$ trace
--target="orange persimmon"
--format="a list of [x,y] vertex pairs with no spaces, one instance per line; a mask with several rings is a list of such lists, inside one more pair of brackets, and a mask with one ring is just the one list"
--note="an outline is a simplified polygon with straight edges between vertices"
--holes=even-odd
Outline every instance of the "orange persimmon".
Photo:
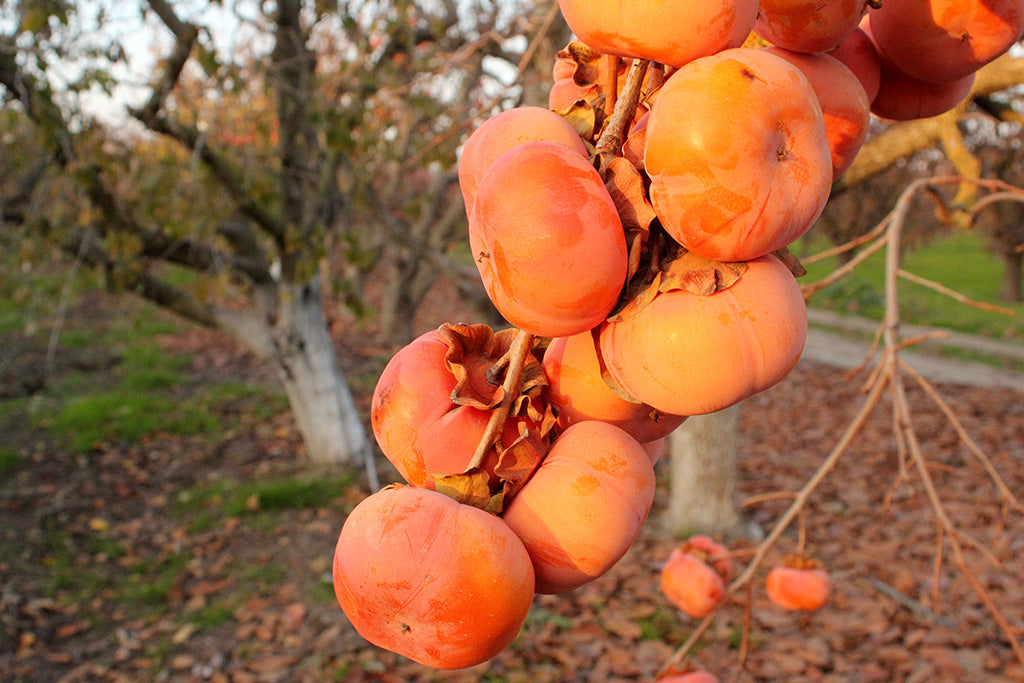
[[587,148],[578,134],[568,122],[553,111],[535,106],[522,106],[504,111],[489,118],[473,131],[465,143],[458,161],[458,172],[460,187],[466,207],[467,214],[471,212],[480,180],[494,160],[510,149],[526,142],[544,140],[556,142],[566,145],[583,157],[588,155]]
[[568,337],[555,338],[550,342],[543,356],[543,365],[548,382],[547,400],[556,409],[559,428],[563,429],[574,423],[587,420],[599,420],[621,427],[641,443],[654,441],[667,435],[685,420],[685,416],[665,414],[645,404],[629,401],[616,394],[603,379],[592,333],[588,331]]
[[860,26],[850,34],[835,48],[827,52],[846,65],[854,74],[858,78],[868,97],[869,101],[873,101],[879,90],[881,66],[877,49],[871,39]]
[[833,180],[839,177],[852,163],[867,137],[870,121],[870,101],[859,79],[843,62],[826,53],[803,53],[776,47],[771,47],[764,50],[785,59],[797,67],[808,78],[821,106],[832,162]]
[[455,669],[471,666],[492,658],[510,644],[522,627],[534,597],[534,576],[531,561],[521,541],[500,518],[431,490],[401,486],[380,490],[361,501],[347,517],[338,538],[333,561],[333,581],[337,600],[357,632],[372,643],[436,669]]
[[[394,354],[381,373],[371,398],[370,419],[373,434],[382,452],[408,483],[421,487],[434,487],[433,474],[460,474],[467,468],[490,419],[490,411],[471,405],[463,405],[453,402],[453,392],[458,381],[445,362],[452,344],[435,329],[421,335]],[[498,358],[477,358],[463,359],[471,365],[470,380],[478,385],[486,384],[485,371]],[[519,436],[519,427],[526,419],[514,417],[507,420],[502,438],[503,446],[510,446]],[[484,459],[483,468],[492,474],[497,461],[496,452]]]
[[692,538],[673,549],[661,572],[661,588],[667,598],[688,615],[699,618],[709,615],[718,605],[724,596],[726,584],[732,573],[732,560],[723,559],[711,564],[711,558],[726,552],[724,547],[706,536],[700,535]]
[[774,45],[791,50],[806,53],[822,52],[835,47],[856,28],[867,9],[868,0],[832,0],[826,3],[819,0],[760,0],[758,16],[753,29],[757,34]]
[[820,609],[828,600],[832,592],[833,584],[829,574],[823,569],[812,564],[807,566],[776,566],[769,573],[766,580],[766,591],[772,602],[786,609],[808,611]]
[[547,141],[523,143],[502,155],[490,166],[477,187],[476,202],[469,223],[469,239],[472,253],[485,288],[496,308],[512,325],[541,337],[569,336],[590,329],[605,319],[617,302],[626,276],[627,256],[624,233],[616,206],[596,169],[582,155],[562,144]]
[[669,414],[694,415],[718,411],[777,383],[787,375],[801,355],[808,330],[805,302],[795,278],[780,260],[771,255],[750,261],[747,270],[734,285],[705,297],[682,290],[662,292],[643,308],[628,317],[604,323],[599,334],[599,349],[610,375],[631,396]]
[[580,40],[602,53],[651,60],[675,67],[722,50],[741,45],[753,27],[758,8],[758,0],[705,0],[677,3],[660,0],[637,0],[627,3],[617,0],[559,0],[560,9],[567,24]]
[[872,36],[880,52],[902,72],[913,78],[929,83],[944,84],[959,81],[1006,52],[1024,33],[1024,4],[1019,0],[885,0],[881,8],[871,11],[870,18]]
[[504,520],[522,540],[533,562],[537,593],[564,593],[602,576],[620,559],[634,542],[653,503],[655,478],[647,453],[635,439],[618,427],[598,421],[585,421],[572,425],[557,437],[540,466],[508,505],[503,514]]
[[644,165],[651,180],[651,202],[667,233],[689,250],[713,260],[742,262],[777,250],[801,236],[821,213],[832,186],[832,163],[821,107],[808,79],[791,63],[762,49],[736,48],[690,62],[672,74],[661,88],[647,124]]

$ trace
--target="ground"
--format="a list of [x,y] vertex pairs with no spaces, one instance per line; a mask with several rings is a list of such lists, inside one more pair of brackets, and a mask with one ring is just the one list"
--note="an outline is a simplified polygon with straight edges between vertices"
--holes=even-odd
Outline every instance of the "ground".
[[[76,446],[55,437],[68,408],[53,394],[54,376],[110,391],[126,383],[130,348],[104,350],[90,344],[60,345],[50,376],[38,372],[46,357],[46,336],[6,332],[0,419],[0,510],[0,680],[7,681],[557,681],[652,681],[697,623],[670,605],[659,592],[659,567],[678,540],[658,528],[667,483],[665,467],[659,465],[659,495],[639,541],[609,574],[565,596],[537,596],[524,628],[512,646],[490,662],[463,672],[435,672],[372,646],[355,633],[334,600],[329,578],[331,554],[346,512],[369,492],[362,473],[311,472],[286,408],[274,394],[266,369],[222,335],[174,323],[147,331],[164,352],[177,360],[173,384],[146,374],[150,394],[169,397],[169,403],[146,404],[127,426],[155,410],[213,418],[204,428],[110,436]],[[728,681],[949,681],[980,683],[1024,680],[1024,670],[992,615],[954,563],[946,545],[939,563],[937,525],[918,480],[901,481],[888,404],[883,402],[811,502],[804,517],[808,550],[830,570],[837,588],[828,606],[812,614],[787,613],[767,602],[760,572],[751,589],[728,604],[689,660]],[[805,359],[784,382],[742,404],[741,497],[796,490],[832,449],[862,401],[863,374],[850,378],[832,366]],[[942,499],[966,548],[966,561],[988,599],[999,608],[1020,640],[1024,626],[1024,514],[1001,506],[991,478],[926,394],[911,390],[914,419]],[[944,384],[938,389],[1011,491],[1024,492],[1024,400],[1014,389]],[[338,344],[361,406],[366,406],[375,375],[392,350],[341,336]],[[781,500],[749,506],[749,518],[768,530],[786,504]],[[119,302],[77,312],[79,322],[129,315]],[[771,564],[796,547],[794,528],[769,558]],[[395,477],[382,461],[382,477]]]

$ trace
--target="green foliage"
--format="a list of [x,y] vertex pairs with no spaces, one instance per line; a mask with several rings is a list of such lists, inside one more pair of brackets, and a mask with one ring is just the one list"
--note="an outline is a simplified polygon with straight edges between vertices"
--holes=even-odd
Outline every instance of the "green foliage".
[[13,450],[5,448],[0,448],[0,475],[7,475],[17,469],[23,462],[22,458],[18,453]]
[[243,483],[231,483],[223,482],[212,486],[189,489],[181,492],[177,498],[178,507],[183,514],[212,509],[224,517],[239,517],[263,511],[277,511],[291,509],[315,509],[329,507],[336,504],[346,489],[353,485],[354,481],[351,472],[337,475],[286,477]]
[[[937,282],[976,301],[990,303],[1016,310],[1016,315],[1011,316],[962,304],[943,294],[913,282],[900,280],[901,317],[907,323],[934,326],[1006,340],[1024,340],[1024,304],[1009,305],[996,301],[1003,270],[1001,260],[989,250],[986,236],[968,232],[956,232],[938,239],[931,240],[906,253],[902,263],[903,269],[917,276]],[[885,255],[883,249],[857,267],[855,272],[813,296],[808,305],[879,319],[884,315],[884,283]],[[815,282],[830,273],[837,265],[836,260],[831,259],[808,265],[808,273],[801,281],[805,283]],[[807,252],[812,253],[827,246],[820,240],[814,240]]]
[[[53,422],[55,430],[66,437],[78,451],[87,452],[100,442],[110,439],[135,441],[148,434],[162,432],[184,436],[214,433],[219,426],[215,418],[197,404],[180,403],[171,398],[142,393],[129,382],[125,388],[73,398],[66,404]],[[144,381],[153,381],[154,375]]]

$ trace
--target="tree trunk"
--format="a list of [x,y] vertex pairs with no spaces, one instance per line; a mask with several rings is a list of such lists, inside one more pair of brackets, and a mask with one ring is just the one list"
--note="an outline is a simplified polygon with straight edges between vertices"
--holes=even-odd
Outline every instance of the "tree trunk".
[[1019,302],[1024,301],[1024,286],[1022,286],[1022,266],[1024,266],[1024,252],[1009,249],[1002,252],[1005,269],[1000,289],[998,295],[1000,300],[1010,302]]
[[736,504],[736,489],[739,419],[739,404],[715,413],[690,417],[669,436],[670,472],[670,494],[663,520],[665,527],[675,533],[690,534],[694,533],[723,534],[739,538],[759,538],[764,535],[758,527],[744,520]]
[[338,364],[324,313],[319,276],[307,283],[298,285],[275,283],[257,290],[252,307],[236,312],[224,312],[218,317],[221,326],[262,357],[272,363],[283,385],[310,461],[316,464],[352,466],[362,465],[371,454],[369,440],[345,378]]

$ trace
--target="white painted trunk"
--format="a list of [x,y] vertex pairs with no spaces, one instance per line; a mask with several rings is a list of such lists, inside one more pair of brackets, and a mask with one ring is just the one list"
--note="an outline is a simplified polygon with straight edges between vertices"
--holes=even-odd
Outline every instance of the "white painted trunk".
[[739,404],[715,413],[690,417],[668,437],[670,476],[670,490],[668,504],[662,521],[669,530],[679,533],[722,534],[746,538],[760,536],[761,530],[746,522],[738,509],[736,499],[737,457],[739,446]]
[[257,293],[253,308],[222,316],[222,325],[259,355],[272,363],[278,373],[311,462],[323,465],[362,465],[370,452],[370,444],[349,388],[337,360],[324,314],[318,277],[303,285],[276,284]]

